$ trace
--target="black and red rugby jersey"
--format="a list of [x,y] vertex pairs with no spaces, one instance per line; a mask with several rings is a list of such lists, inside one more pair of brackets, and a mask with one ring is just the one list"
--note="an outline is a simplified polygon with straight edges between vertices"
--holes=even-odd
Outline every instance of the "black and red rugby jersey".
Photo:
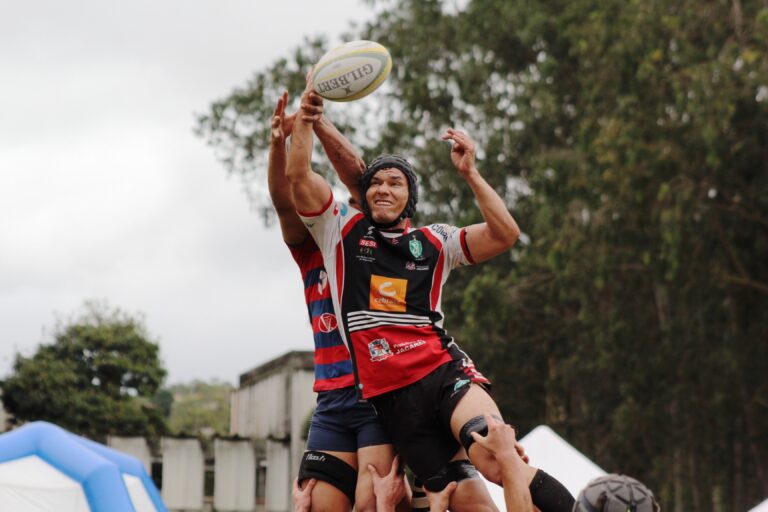
[[409,226],[395,233],[378,230],[359,211],[344,204],[334,202],[332,196],[320,213],[299,213],[303,221],[321,249],[331,285],[331,292],[345,342],[352,356],[357,387],[363,398],[370,398],[408,385],[419,380],[441,365],[453,359],[467,359],[469,375],[475,373],[479,380],[487,382],[472,366],[470,360],[443,328],[443,314],[441,308],[442,288],[451,270],[456,267],[473,263],[465,241],[465,230],[445,224],[435,224],[415,229]]

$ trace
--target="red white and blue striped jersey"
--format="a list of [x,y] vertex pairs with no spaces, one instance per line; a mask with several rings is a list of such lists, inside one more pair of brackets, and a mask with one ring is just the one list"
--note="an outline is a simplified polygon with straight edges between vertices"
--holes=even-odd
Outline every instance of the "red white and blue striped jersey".
[[307,236],[305,241],[289,248],[293,257],[300,269],[304,283],[305,299],[313,332],[315,349],[315,382],[313,388],[314,392],[321,392],[339,389],[355,385],[350,354],[340,334],[331,296],[328,275],[324,267],[322,254],[311,236]]

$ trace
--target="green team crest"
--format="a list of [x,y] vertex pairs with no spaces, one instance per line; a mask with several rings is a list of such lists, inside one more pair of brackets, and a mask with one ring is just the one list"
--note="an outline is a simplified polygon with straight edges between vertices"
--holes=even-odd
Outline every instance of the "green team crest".
[[415,238],[414,238],[409,241],[409,248],[412,255],[417,259],[421,257],[423,250],[421,242]]

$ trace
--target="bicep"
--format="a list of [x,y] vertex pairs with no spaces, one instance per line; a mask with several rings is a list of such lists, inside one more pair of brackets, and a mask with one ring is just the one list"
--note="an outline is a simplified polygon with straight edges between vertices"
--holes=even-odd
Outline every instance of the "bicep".
[[291,181],[291,191],[294,205],[296,210],[301,213],[312,214],[316,214],[322,211],[327,204],[332,194],[330,186],[322,176],[312,171],[311,171],[298,180]]
[[466,245],[466,249],[471,255],[471,259],[476,263],[482,262],[492,258],[511,248],[511,245],[506,241],[493,236],[492,232],[488,227],[486,223],[480,223],[465,227],[464,242]]

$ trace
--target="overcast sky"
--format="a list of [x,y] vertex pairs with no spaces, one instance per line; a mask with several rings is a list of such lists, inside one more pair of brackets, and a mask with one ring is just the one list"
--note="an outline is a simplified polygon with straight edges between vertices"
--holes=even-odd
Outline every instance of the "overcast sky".
[[27,2],[3,1],[0,11],[0,378],[8,374],[16,352],[31,356],[40,342],[50,342],[57,316],[67,317],[79,311],[85,299],[102,299],[130,313],[143,313],[150,334],[159,341],[170,382],[217,378],[235,383],[239,374],[291,349],[310,349],[312,345],[299,272],[275,228],[266,229],[250,207],[238,180],[229,178],[209,147],[192,133],[196,115],[291,49],[307,35],[327,34],[333,42],[355,22],[368,20],[368,8],[359,0],[337,0],[321,4],[307,0],[262,1],[258,0],[133,0],[129,2],[31,0]]

